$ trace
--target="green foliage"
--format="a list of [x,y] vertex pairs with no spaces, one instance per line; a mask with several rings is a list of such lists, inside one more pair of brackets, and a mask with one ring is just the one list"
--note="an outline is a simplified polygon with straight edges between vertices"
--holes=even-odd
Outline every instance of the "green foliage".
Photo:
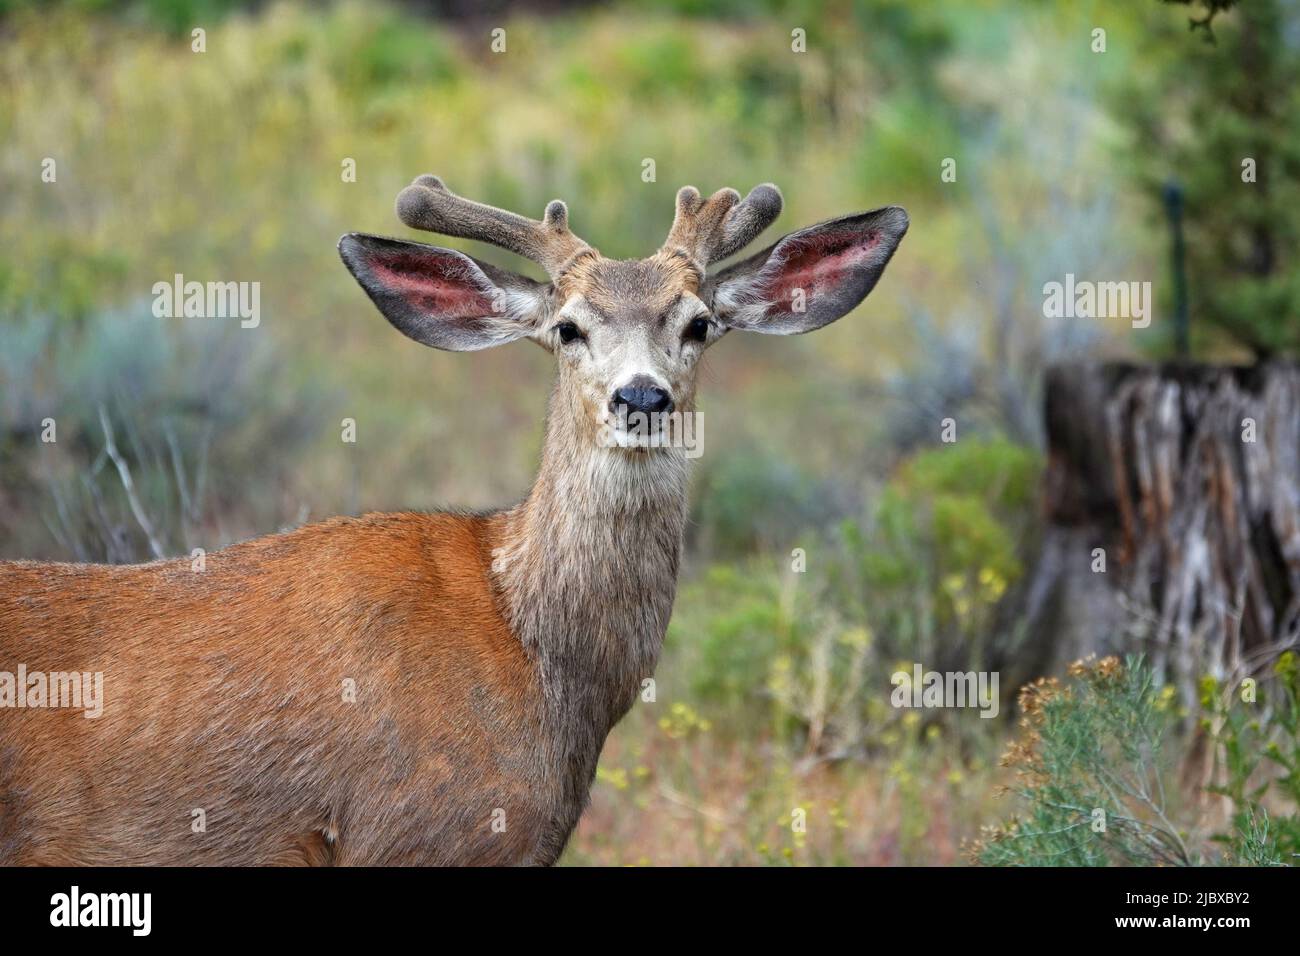
[[1187,6],[1191,15],[1188,20],[1190,30],[1203,30],[1207,42],[1214,42],[1213,21],[1218,14],[1231,9],[1236,5],[1237,0],[1161,0],[1165,4]]
[[61,6],[78,13],[114,13],[129,22],[141,22],[175,35],[187,35],[196,27],[209,27],[238,9],[256,6],[251,0],[0,0],[0,15],[23,10]]
[[1202,687],[1200,729],[1216,764],[1208,793],[1225,798],[1231,807],[1227,830],[1209,837],[1219,852],[1204,851],[1190,834],[1197,828],[1187,823],[1196,801],[1178,802],[1177,775],[1180,759],[1200,760],[1190,738],[1177,734],[1173,687],[1157,688],[1150,669],[1138,658],[1075,663],[1070,685],[1043,678],[1021,691],[1022,735],[1008,750],[1002,763],[1017,774],[1012,791],[1023,805],[1023,814],[989,829],[972,848],[972,857],[987,865],[1196,865],[1215,862],[1238,865],[1293,865],[1300,855],[1300,697],[1295,654],[1287,651],[1274,666],[1273,699],[1236,699],[1232,688],[1205,677]]
[[705,459],[693,496],[693,535],[702,548],[719,557],[734,557],[762,550],[785,549],[800,535],[826,526],[835,514],[834,498],[824,484],[787,458],[749,448],[714,460]]
[[[1211,42],[1198,42],[1164,10],[1150,10],[1151,28],[1143,60],[1149,67],[1128,77],[1116,94],[1123,107],[1119,114],[1129,127],[1132,161],[1155,212],[1166,181],[1178,180],[1185,192],[1188,279],[1193,340],[1204,348],[1215,341],[1207,332],[1215,328],[1261,357],[1300,350],[1300,325],[1293,320],[1300,308],[1300,205],[1300,63],[1292,30],[1296,8],[1292,0],[1252,0],[1232,6],[1206,1],[1192,18]],[[1243,163],[1254,163],[1254,178],[1245,182]]]
[[1041,466],[1038,453],[1000,438],[965,440],[920,453],[903,464],[880,497],[871,521],[863,525],[847,524],[843,531],[853,571],[839,579],[844,599],[887,637],[887,652],[897,660],[917,660],[934,669],[995,667],[1013,648],[1010,635],[998,634],[992,626],[995,607],[1023,573],[1022,556],[1027,553],[1034,525],[1034,497]]
[[[998,601],[1019,579],[1031,529],[1039,456],[1002,438],[970,439],[920,452],[903,463],[879,497],[867,522],[844,522],[838,534],[790,532],[778,554],[802,544],[805,554],[782,559],[780,567],[755,559],[740,567],[716,566],[681,594],[670,634],[670,650],[689,656],[692,689],[704,701],[763,722],[813,752],[839,754],[861,751],[900,715],[887,708],[889,676],[902,662],[921,661],[931,669],[970,669],[1005,656],[1014,648],[993,626]],[[750,510],[766,507],[775,515],[785,514],[782,496],[798,505],[800,497],[789,488],[777,488],[766,501],[731,485],[706,499],[734,509],[734,526],[741,529]],[[774,469],[740,468],[740,475],[770,476]],[[708,523],[725,528],[728,522],[714,512]]]
[[1035,501],[1040,464],[1036,452],[1000,438],[967,440],[920,453],[903,464],[886,489],[875,516],[882,547],[864,553],[864,565],[869,583],[891,585],[905,580],[914,572],[924,574],[904,553],[920,547],[929,554],[925,562],[939,579],[990,569],[1005,582],[1020,575],[1016,536],[1029,526],[1028,514]]
[[441,34],[427,29],[414,29],[407,17],[390,8],[379,7],[361,22],[347,17],[331,17],[323,25],[323,35],[318,41],[306,33],[287,39],[287,53],[305,62],[314,54],[325,53],[328,71],[349,95],[379,97],[396,86],[439,87],[462,76],[463,68],[452,53],[447,38]]
[[715,565],[685,588],[672,620],[666,646],[673,652],[690,653],[694,661],[689,671],[693,697],[727,710],[752,709],[754,690],[763,687],[771,662],[782,647],[797,639],[793,623],[781,609],[778,580],[770,569]]
[[[120,563],[188,553],[195,546],[210,551],[255,531],[302,518],[288,509],[298,488],[291,476],[295,454],[315,435],[307,409],[325,404],[329,393],[310,383],[292,383],[283,377],[284,358],[271,350],[254,348],[250,336],[227,335],[221,319],[157,319],[146,302],[122,311],[91,313],[73,329],[40,312],[7,318],[0,363],[0,484],[29,504],[12,527],[0,510],[0,534],[28,558],[52,552],[51,536],[61,557]],[[108,457],[109,434],[131,478],[134,504],[117,464]]]
[[[1232,805],[1232,830],[1216,837],[1239,862],[1250,865],[1294,865],[1300,854],[1300,780],[1300,662],[1293,651],[1282,654],[1273,669],[1273,679],[1248,701],[1231,686],[1220,687],[1212,678],[1206,678],[1202,687],[1203,726],[1218,746],[1217,752],[1221,757],[1221,781],[1210,785],[1209,791],[1229,799]],[[1270,803],[1292,808],[1290,814],[1270,815]],[[1272,699],[1263,693],[1271,690]]]
[[1162,746],[1171,727],[1167,703],[1155,686],[1149,669],[1133,658],[1122,664],[1112,657],[1093,665],[1074,665],[1075,682],[1066,688],[1054,680],[1041,680],[1021,692],[1024,734],[1009,750],[1003,764],[1015,769],[1018,782],[1012,789],[1025,806],[1025,815],[988,831],[972,854],[985,865],[1059,865],[1080,866],[1188,864],[1194,861],[1181,833],[1170,823],[1165,778],[1169,775],[1171,756]]

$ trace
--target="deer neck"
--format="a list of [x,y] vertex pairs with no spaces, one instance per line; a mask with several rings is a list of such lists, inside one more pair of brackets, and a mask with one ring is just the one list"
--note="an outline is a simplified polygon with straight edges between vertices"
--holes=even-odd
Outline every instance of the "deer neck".
[[531,491],[521,504],[499,516],[498,546],[493,567],[516,634],[537,664],[543,692],[544,720],[563,731],[567,746],[590,752],[590,773],[609,729],[624,715],[657,662],[673,605],[687,506],[687,460],[682,448],[628,449],[601,447],[590,419],[558,389],[552,394],[540,469]]

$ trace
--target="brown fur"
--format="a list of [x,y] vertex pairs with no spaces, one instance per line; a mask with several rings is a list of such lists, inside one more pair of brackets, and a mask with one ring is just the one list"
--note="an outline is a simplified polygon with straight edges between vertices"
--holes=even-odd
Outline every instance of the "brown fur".
[[[539,677],[506,623],[506,609],[488,583],[490,520],[456,515],[395,514],[339,519],[231,547],[208,556],[206,570],[196,573],[188,560],[124,567],[0,563],[0,667],[104,672],[104,714],[92,720],[73,710],[35,709],[0,711],[1,863],[56,864],[321,862],[407,863],[504,862],[529,857],[535,824],[552,811],[533,779],[538,714],[528,709]],[[492,834],[489,815],[497,806],[506,810],[507,833]],[[207,833],[192,833],[191,814],[196,807],[206,811]],[[344,702],[344,679],[356,681],[356,703]],[[337,849],[323,855],[325,833],[338,832]]]

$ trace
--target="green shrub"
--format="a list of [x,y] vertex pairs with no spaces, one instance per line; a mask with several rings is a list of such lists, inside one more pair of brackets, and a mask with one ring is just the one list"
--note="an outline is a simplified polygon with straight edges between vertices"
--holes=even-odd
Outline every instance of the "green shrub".
[[1113,657],[1091,665],[1074,665],[1075,682],[1067,687],[1054,679],[1042,679],[1021,691],[1022,735],[1008,750],[1002,762],[1016,772],[1017,782],[1012,788],[1026,806],[1026,815],[991,829],[972,852],[979,862],[990,865],[1069,865],[1076,866],[1188,864],[1193,861],[1182,834],[1169,822],[1165,780],[1170,772],[1170,755],[1161,747],[1170,726],[1166,697],[1162,698],[1148,670],[1132,659],[1123,665]]
[[679,597],[666,642],[670,651],[690,654],[689,681],[694,698],[734,713],[751,709],[764,684],[770,665],[783,646],[797,640],[793,623],[781,608],[779,581],[771,569],[754,565],[716,565],[691,580]]
[[1001,439],[971,440],[922,452],[903,464],[878,499],[869,522],[846,522],[838,531],[800,531],[825,504],[793,470],[749,465],[739,457],[723,463],[705,495],[700,524],[715,536],[710,545],[715,552],[756,545],[744,532],[762,527],[778,560],[754,558],[739,566],[715,566],[681,593],[670,633],[674,654],[688,654],[691,688],[705,702],[769,726],[782,738],[820,755],[862,754],[900,715],[888,706],[891,673],[906,662],[921,661],[930,669],[977,669],[1008,649],[994,629],[997,602],[1022,573],[1021,554],[1033,526],[1032,500],[1039,465],[1037,453]]
[[[669,632],[670,653],[687,658],[681,664],[689,674],[693,695],[737,728],[752,727],[756,722],[769,727],[777,739],[814,754],[844,756],[863,750],[871,729],[879,730],[886,721],[888,679],[877,665],[872,634],[862,623],[849,620],[819,592],[816,575],[776,570],[772,565],[755,560],[743,566],[717,565],[688,587],[679,600]],[[883,689],[878,695],[868,692],[868,681]]]
[[[1300,664],[1294,652],[1285,652],[1273,667],[1274,680],[1257,689],[1254,685],[1223,686],[1209,677],[1202,682],[1202,728],[1216,744],[1218,779],[1208,787],[1210,792],[1229,799],[1232,805],[1231,830],[1214,838],[1236,862],[1253,865],[1295,864],[1300,858],[1300,815],[1293,811],[1300,806]],[[1293,812],[1279,815],[1270,812],[1270,804],[1289,806]]]
[[[0,373],[0,483],[34,508],[9,511],[0,498],[0,536],[8,556],[127,562],[184,554],[196,547],[212,550],[250,533],[300,521],[306,492],[291,479],[297,452],[317,434],[312,411],[328,399],[319,386],[285,380],[284,360],[267,337],[225,320],[156,318],[146,301],[128,309],[93,313],[77,326],[36,312],[4,317]],[[110,434],[121,465],[108,453]],[[129,493],[121,469],[130,473]]]
[[787,554],[802,536],[828,526],[836,514],[836,497],[829,487],[786,458],[754,450],[737,452],[707,463],[694,490],[692,533],[699,549],[721,558],[776,551]]
[[1022,556],[1027,552],[1035,526],[1034,494],[1041,466],[1038,453],[1000,438],[970,439],[921,452],[904,463],[884,490],[868,522],[843,527],[848,564],[838,577],[843,603],[871,622],[886,643],[884,653],[898,661],[919,661],[933,669],[990,669],[1013,651],[1016,635],[999,633],[995,626],[997,604],[1023,574]]
[[[1300,821],[1296,769],[1300,764],[1295,656],[1289,652],[1278,661],[1271,702],[1236,700],[1212,679],[1205,680],[1199,740],[1177,736],[1173,687],[1157,688],[1150,670],[1137,658],[1072,664],[1070,684],[1043,678],[1021,692],[1022,732],[1002,760],[1016,774],[1016,782],[1010,789],[1022,805],[1022,814],[985,830],[983,837],[970,848],[974,860],[987,865],[1277,865],[1296,862]],[[1230,803],[1229,829],[1196,840],[1196,799],[1179,802],[1178,770],[1203,747],[1208,745],[1215,767],[1208,793],[1226,798]]]

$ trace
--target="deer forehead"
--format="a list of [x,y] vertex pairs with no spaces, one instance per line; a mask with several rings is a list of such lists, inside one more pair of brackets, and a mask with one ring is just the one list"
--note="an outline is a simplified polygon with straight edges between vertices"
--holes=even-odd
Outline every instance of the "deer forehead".
[[634,260],[614,260],[593,256],[576,264],[556,282],[562,300],[567,305],[578,298],[599,314],[615,321],[647,322],[662,316],[682,300],[697,296],[700,284],[700,273],[683,257],[672,255],[657,255],[646,259]]

